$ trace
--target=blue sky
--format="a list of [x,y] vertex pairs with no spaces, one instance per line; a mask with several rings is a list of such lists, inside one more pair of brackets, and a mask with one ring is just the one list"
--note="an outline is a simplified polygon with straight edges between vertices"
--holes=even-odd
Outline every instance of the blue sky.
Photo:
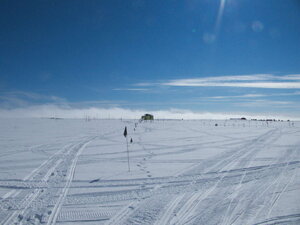
[[130,0],[126,1],[118,0],[85,1],[73,0],[32,0],[24,1],[2,0],[0,4],[0,109],[7,110],[51,105],[73,109],[86,109],[91,107],[105,109],[117,107],[128,110],[187,110],[195,112],[226,113],[250,113],[265,115],[289,115],[300,118],[300,19],[300,2],[296,0],[169,0]]

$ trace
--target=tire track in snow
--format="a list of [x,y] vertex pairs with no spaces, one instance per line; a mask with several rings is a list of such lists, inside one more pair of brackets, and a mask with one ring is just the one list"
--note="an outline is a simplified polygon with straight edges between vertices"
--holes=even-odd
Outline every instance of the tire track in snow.
[[300,223],[300,214],[291,214],[289,215],[279,216],[268,219],[262,222],[256,223],[252,225],[270,225],[287,224],[295,224],[295,225]]
[[[267,217],[268,218],[270,218],[270,215],[277,202],[290,184],[293,182],[296,176],[296,172],[295,170],[292,176],[291,175],[288,181],[284,186],[281,191],[275,191],[277,190],[280,183],[278,182],[276,186],[272,195],[271,202],[271,206],[268,212]],[[298,156],[299,154],[299,150],[295,149],[296,151],[294,152],[295,156]],[[281,173],[281,179],[285,178],[285,174],[283,173]],[[292,156],[287,166],[292,162],[293,157]]]
[[[272,136],[275,131],[275,130],[268,132],[260,137],[255,139],[256,141],[246,148],[246,153],[243,150],[242,155],[238,155],[238,157],[235,157],[234,160],[229,160],[229,161],[234,163],[236,161],[243,158],[247,159],[248,157],[248,163],[250,163],[250,158],[252,158],[257,152],[257,143],[262,142],[263,142],[265,146],[266,144],[270,142],[275,138],[273,138],[270,140],[266,139]],[[183,224],[185,219],[190,222],[191,220],[195,218],[196,217],[192,215],[196,209],[197,205],[199,205],[202,201],[208,197],[208,195],[212,193],[216,188],[218,184],[222,182],[225,177],[225,175],[218,180],[217,185],[215,185],[210,189],[208,189],[204,194],[204,198],[201,194],[197,194],[199,198],[195,197],[194,201],[199,201],[193,206],[194,211],[191,211],[187,210],[186,212],[186,216],[185,216],[180,220],[178,224]],[[241,175],[241,181],[238,183],[241,183],[245,177],[247,171],[245,171],[243,175],[242,177]],[[232,164],[230,163],[227,165],[225,165],[225,167],[229,165]],[[190,213],[190,217],[189,219],[187,218]],[[224,162],[219,163],[222,165],[223,163]],[[249,151],[249,150],[251,151],[247,153],[248,150]],[[227,161],[227,158],[226,160],[223,161]],[[179,218],[181,218],[180,215]],[[248,165],[243,165],[246,166]],[[221,203],[220,201],[219,204]]]
[[[236,199],[240,192],[242,187],[242,184],[247,175],[247,171],[245,171],[238,185],[234,188],[233,195],[230,196],[232,196],[228,207],[227,208],[225,215],[223,216],[223,220],[222,224],[228,224],[232,216],[232,212],[230,216],[229,215],[232,205],[233,201],[236,200]],[[261,146],[259,146],[260,148],[258,148],[256,146],[256,151],[253,151],[248,154],[250,155],[243,157],[247,160],[245,164],[243,161],[243,159],[238,166],[241,166],[242,162],[244,165],[242,166],[247,167],[251,162],[251,161],[256,154],[260,149],[261,148],[264,148],[266,147],[274,141],[282,136],[282,132],[280,128],[276,134],[275,132],[276,130],[273,133],[273,135],[271,139],[267,141]]]
[[107,220],[113,216],[116,212],[116,210],[112,210],[106,209],[107,210],[99,209],[90,209],[88,210],[80,210],[64,211],[60,212],[60,213],[57,220],[58,223],[63,222],[73,222],[92,221],[102,221]]
[[[29,190],[13,190],[11,194],[6,198],[11,197],[11,202],[18,201],[18,208],[11,213],[8,213],[13,209],[7,209],[7,216],[2,221],[4,225],[9,225],[13,223],[13,221],[16,223],[21,223],[24,217],[29,217],[26,219],[30,219],[28,213],[30,214],[32,210],[32,204],[39,196],[43,194],[43,189],[34,189],[33,191]],[[34,180],[41,178],[41,182],[47,182],[53,178],[53,171],[57,170],[61,166],[63,166],[63,162],[69,157],[77,146],[81,145],[82,141],[79,143],[65,145],[67,146],[60,150],[42,164],[36,169],[29,174],[25,179]],[[17,197],[22,194],[24,197],[20,196],[21,198]],[[82,142],[85,143],[86,141]]]
[[[253,203],[254,203],[261,199],[262,196],[266,196],[265,193],[274,186],[280,181],[281,175],[285,173],[288,167],[288,166],[297,153],[294,148],[294,150],[293,154],[290,155],[289,160],[286,164],[286,166],[281,170],[277,176],[277,178],[272,181],[263,192],[260,192],[259,196],[255,199]],[[266,198],[263,198],[263,204],[260,205],[256,211],[255,215],[253,216],[252,217],[248,222],[252,224],[254,221],[259,215],[266,207],[269,204],[265,204],[266,200],[267,202],[268,200],[268,197],[264,197]],[[272,205],[273,196],[272,194],[271,200],[268,201],[272,203],[270,204]],[[281,194],[284,190],[283,189],[280,193],[281,196]],[[293,178],[293,176],[291,176],[291,180]],[[288,183],[290,183],[290,179]],[[295,170],[294,173],[295,175]],[[271,207],[272,210],[272,206]]]
[[278,201],[282,195],[286,190],[289,185],[293,182],[296,176],[296,172],[294,172],[292,176],[291,176],[289,180],[285,185],[283,189],[277,194],[274,192],[273,195],[274,196],[272,200],[271,207],[268,212],[267,217],[268,218],[270,218],[270,215],[273,209]]
[[[52,161],[56,161],[55,160],[58,156],[60,154],[64,151],[69,148],[70,144],[68,144],[58,151],[53,155],[42,163],[39,167],[35,169],[29,174],[24,178],[23,179],[24,182],[28,181],[32,181],[36,179],[35,177],[42,173],[41,171],[46,169],[48,166],[52,164]],[[21,191],[22,190],[13,190],[5,194],[2,198],[2,200],[10,197],[14,197],[18,195]]]
[[[241,209],[255,209],[255,212],[252,212],[249,221],[253,221],[258,215],[265,207],[266,204],[258,203],[262,201],[265,202],[268,198],[266,192],[274,186],[280,181],[280,176],[284,174],[292,163],[293,156],[296,150],[297,149],[293,149],[292,152],[288,150],[283,156],[277,159],[277,162],[281,162],[285,160],[289,160],[281,167],[277,168],[273,168],[269,165],[273,173],[269,178],[266,178],[262,181],[257,180],[256,182],[252,184],[251,192],[244,192],[242,196],[239,196],[235,209],[232,213],[230,218],[228,220],[228,224],[238,224],[242,223],[237,221],[247,217],[245,210],[241,211]],[[249,202],[249,199],[254,199],[253,201]],[[247,203],[243,203],[244,200]],[[296,170],[293,172],[296,173]],[[255,216],[252,215],[255,213]]]
[[[178,221],[171,221],[171,223],[180,224],[185,223],[183,222],[193,215],[192,212],[197,209],[198,204],[209,196],[217,187],[222,181],[223,179],[227,174],[225,171],[217,180],[213,185],[202,194],[203,193],[194,193],[188,200],[181,208],[178,212],[177,215]],[[246,144],[244,149],[240,149],[236,150],[234,154],[230,154],[227,158],[211,167],[210,170],[212,171],[217,168],[218,168],[219,172],[229,167],[232,168],[237,160],[242,158],[244,156],[250,154],[249,152],[250,148],[252,152],[256,150],[256,143],[261,142],[266,142],[267,137],[272,137],[272,136],[275,131],[276,130],[273,130],[269,131],[257,138],[256,137],[254,142],[253,140],[251,145],[247,144],[249,143]],[[170,219],[167,216],[163,218],[165,221]],[[163,187],[161,187],[157,192],[159,193]],[[140,207],[144,207],[141,203]],[[190,174],[187,172],[185,172],[185,174]],[[152,207],[156,207],[155,205]],[[222,166],[221,168],[219,167]]]
[[[129,200],[133,200],[148,198],[154,195],[153,194],[154,184],[162,186],[154,191],[155,195],[161,195],[170,194],[170,195],[186,193],[191,193],[197,190],[201,190],[204,188],[214,184],[225,172],[228,176],[224,176],[224,183],[229,186],[229,190],[231,190],[230,186],[237,185],[240,181],[240,179],[243,175],[244,171],[248,171],[247,175],[244,182],[254,181],[263,177],[272,176],[272,171],[281,168],[285,166],[285,164],[279,163],[280,164],[275,164],[269,168],[265,167],[252,168],[248,168],[241,170],[224,171],[217,174],[207,174],[203,177],[191,177],[176,181],[176,180],[163,179],[159,182],[151,183],[151,182],[147,184],[141,189],[138,185],[135,189],[116,191],[93,192],[93,194],[78,194],[68,195],[65,203],[69,205],[80,204],[91,204],[95,202],[100,202],[104,203],[115,202]],[[299,168],[300,164],[300,160],[292,163],[288,165],[289,170]],[[132,181],[128,183],[128,187],[132,186]],[[127,184],[122,183],[122,189]],[[109,189],[109,185],[103,185]],[[112,185],[112,187],[117,187],[119,186]],[[140,182],[137,183],[141,184]]]
[[105,225],[115,225],[119,223],[119,222],[124,220],[127,216],[127,215],[131,213],[134,208],[138,205],[138,201],[133,201],[135,202],[132,202],[124,207],[122,207],[124,208],[112,217],[110,218],[108,222],[105,223]]
[[79,155],[81,154],[83,150],[94,138],[92,138],[92,139],[85,142],[80,146],[71,164],[69,172],[67,177],[66,178],[66,183],[62,190],[57,202],[52,210],[48,220],[47,225],[53,225],[55,224],[61,208],[64,200],[68,192],[68,191],[73,179]]
[[181,194],[181,195],[174,197],[167,206],[164,213],[163,213],[162,217],[158,218],[160,219],[155,222],[155,225],[169,224],[169,222],[173,215],[175,209],[182,200],[184,198],[184,194]]
[[[189,221],[194,218],[195,211],[196,211],[199,204],[211,194],[215,191],[218,186],[223,180],[227,174],[228,173],[224,173],[217,181],[213,186],[208,189],[203,193],[199,192],[194,193],[190,199],[184,204],[177,214],[177,218],[179,218],[180,219],[171,221],[171,224],[183,224],[187,221]],[[264,143],[268,143],[265,140],[266,136],[268,137],[272,137],[272,136],[275,131],[276,130],[271,130],[273,131],[270,131],[258,138],[256,138],[256,141],[249,146],[242,150],[237,152],[229,157],[229,159],[225,159],[222,163],[218,163],[224,167],[220,170],[223,170],[229,167],[232,169],[234,168],[236,162],[241,159],[245,158],[250,159],[249,156],[253,157],[257,151],[256,144],[262,141],[264,141]],[[243,180],[245,176],[245,171],[241,179]],[[224,165],[223,162],[228,162],[228,163]],[[249,160],[248,163],[250,163]]]
[[[68,144],[58,151],[52,156],[49,159],[44,161],[39,167],[35,169],[27,176],[22,180],[26,181],[30,181],[38,179],[41,175],[41,174],[46,173],[42,179],[43,181],[47,181],[50,177],[48,171],[47,173],[48,168],[50,170],[55,167],[58,163],[54,163],[54,167],[52,163],[59,159],[59,156],[65,151],[69,151],[70,144]],[[36,190],[33,192],[28,191],[30,192],[22,199],[18,201],[21,201],[17,203],[19,209],[20,208],[25,208],[25,209],[30,206],[29,205],[34,199],[36,197],[40,190]],[[24,192],[24,191],[20,189],[21,190],[13,190],[9,192],[4,196],[3,197],[1,201],[1,206],[6,200],[6,199],[10,198],[11,204],[13,204],[17,196],[18,196]],[[10,223],[14,218],[20,214],[21,210],[15,210],[13,213],[9,214],[9,211],[5,211],[7,212],[7,216],[2,220],[3,224],[3,225],[7,224],[10,225]],[[10,206],[9,205],[8,209],[12,207]],[[26,192],[28,192],[27,189]],[[10,205],[10,203],[7,204]],[[5,210],[7,210],[6,207]]]
[[[22,204],[20,205],[24,205],[22,210],[16,210],[7,220],[4,224],[5,225],[9,225],[14,218],[14,217],[18,216],[18,218],[21,218],[20,215],[23,216],[30,206],[30,205],[38,196],[42,191],[42,189],[36,189],[28,195],[22,200]],[[47,181],[51,175],[52,171],[54,171],[57,166],[62,162],[62,160],[58,160],[54,165],[48,172],[42,180],[43,181]]]

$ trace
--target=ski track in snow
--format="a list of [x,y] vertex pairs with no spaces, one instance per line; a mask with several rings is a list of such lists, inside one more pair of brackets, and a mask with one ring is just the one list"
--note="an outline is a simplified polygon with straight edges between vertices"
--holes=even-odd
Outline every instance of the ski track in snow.
[[[53,209],[53,213],[51,213],[50,218],[52,223],[48,224],[54,224],[56,220],[59,209],[71,183],[75,169],[77,160],[80,153],[86,145],[91,140],[89,139],[85,141],[64,147],[64,148],[55,154],[41,165],[41,166],[33,171],[25,180],[33,180],[37,177],[41,177],[41,182],[45,183],[50,180],[51,176],[53,176],[54,171],[58,171],[64,167],[74,156],[73,161],[70,166],[68,175],[66,178],[66,184],[63,189],[61,195],[58,200],[58,202]],[[37,189],[30,191],[19,189],[21,190],[11,192],[3,197],[1,204],[7,199],[12,196],[11,202],[16,206],[16,210],[8,210],[6,216],[1,223],[4,225],[9,225],[17,222],[24,223],[29,223],[33,220],[39,219],[35,213],[35,218],[31,215],[27,215],[33,202],[43,193],[44,189]],[[18,199],[18,195],[24,195],[24,199]],[[27,222],[21,221],[27,216]],[[6,208],[10,209],[13,208],[9,206]],[[28,193],[21,193],[26,192]],[[66,162],[63,161],[66,160]]]
[[[108,131],[100,133],[98,128],[77,138],[68,138],[62,147],[53,154],[46,149],[54,149],[52,144],[34,144],[29,149],[32,153],[48,155],[47,159],[21,179],[0,179],[0,187],[9,190],[0,198],[0,223],[4,225],[19,224],[105,224],[135,225],[146,224],[164,225],[199,224],[243,225],[278,224],[300,224],[300,206],[294,205],[290,210],[281,205],[288,193],[300,193],[299,175],[300,167],[300,128],[274,122],[270,128],[259,122],[251,122],[253,127],[234,121],[230,129],[230,121],[224,122],[223,127],[214,127],[215,121],[201,121],[196,125],[189,121],[170,121],[138,124],[136,131],[131,133],[134,141],[130,154],[133,171],[129,173],[118,169],[106,175],[99,174],[91,180],[75,179],[79,168],[87,168],[94,163],[107,163],[124,165],[125,171],[127,163],[126,150],[117,146],[122,146],[124,142],[121,129],[126,125],[129,131],[133,129],[135,121],[120,121],[117,126],[110,126]],[[174,169],[162,176],[158,176],[154,166],[163,161],[167,165],[173,163],[187,163],[180,169]],[[185,156],[189,154],[197,156],[197,152],[204,149],[214,149],[215,153],[200,160]],[[12,157],[21,153],[15,150],[0,153],[0,157]],[[252,133],[240,135],[243,129],[252,129]],[[86,148],[99,150],[85,154]],[[256,134],[254,129],[264,129]],[[230,132],[221,132],[226,127]],[[290,144],[286,139],[294,141]],[[102,148],[109,149],[101,152]],[[115,145],[117,149],[112,151]]]
[[66,181],[67,179],[65,186],[64,186],[58,199],[57,202],[53,208],[47,223],[47,225],[51,225],[55,224],[61,208],[64,200],[67,194],[69,188],[73,179],[77,162],[78,158],[82,151],[91,140],[88,140],[88,141],[81,144],[73,160],[69,169],[68,176],[67,174]]

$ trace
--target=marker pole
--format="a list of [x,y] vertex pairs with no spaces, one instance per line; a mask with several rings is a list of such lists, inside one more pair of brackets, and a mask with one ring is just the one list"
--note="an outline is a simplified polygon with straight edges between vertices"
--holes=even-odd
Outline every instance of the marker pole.
[[130,168],[129,157],[129,152],[128,143],[128,139],[126,135],[127,150],[128,166],[128,172],[130,172]]

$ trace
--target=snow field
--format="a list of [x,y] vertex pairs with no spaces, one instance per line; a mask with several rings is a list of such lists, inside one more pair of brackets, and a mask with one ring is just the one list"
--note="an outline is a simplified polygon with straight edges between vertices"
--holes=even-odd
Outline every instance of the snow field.
[[[16,119],[1,120],[0,139],[0,204],[1,208],[0,217],[1,224],[126,224],[134,225],[147,224],[294,224],[300,224],[300,122],[230,121],[201,120],[195,121],[165,120],[140,123],[134,120],[92,120],[87,122],[82,120]],[[133,143],[129,143],[129,150],[131,171],[128,172],[127,163],[126,140],[123,135],[125,125],[128,130],[128,140],[133,139]]]

